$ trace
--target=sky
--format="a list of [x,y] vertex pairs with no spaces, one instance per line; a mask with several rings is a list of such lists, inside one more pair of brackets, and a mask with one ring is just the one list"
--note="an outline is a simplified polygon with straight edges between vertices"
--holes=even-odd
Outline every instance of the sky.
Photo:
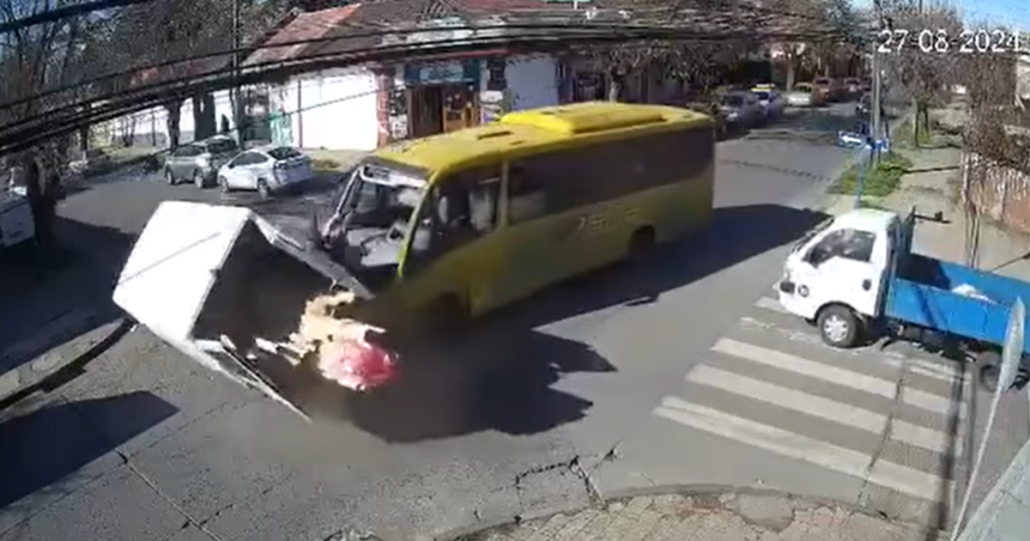
[[[1019,27],[1025,32],[1030,32],[1030,0],[947,0],[947,2],[956,6],[964,15],[965,21],[979,24],[985,21]],[[872,0],[851,0],[856,7],[868,7],[872,6]]]

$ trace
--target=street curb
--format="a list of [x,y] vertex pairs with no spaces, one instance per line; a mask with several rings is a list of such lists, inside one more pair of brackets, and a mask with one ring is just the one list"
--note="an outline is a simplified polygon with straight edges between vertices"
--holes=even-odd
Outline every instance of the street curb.
[[[4,389],[0,384],[0,412],[36,392],[55,388],[78,374],[83,366],[107,350],[135,327],[135,321],[123,316],[114,321],[96,328],[83,332],[52,348],[28,362],[0,376],[0,380],[9,380],[10,388]],[[87,341],[91,344],[84,350],[67,357],[57,351],[70,345],[81,345],[78,341]],[[47,359],[46,355],[53,355],[52,359]]]
[[588,505],[580,505],[554,506],[544,511],[512,518],[485,521],[452,530],[426,538],[432,541],[459,541],[486,531],[509,526],[516,526],[520,523],[544,519],[560,514],[573,514],[587,509],[603,507],[617,501],[643,496],[655,497],[664,495],[707,496],[727,494],[766,497],[779,497],[806,502],[814,507],[822,506],[839,508],[854,514],[860,514],[877,519],[904,525],[928,534],[942,531],[931,527],[908,521],[891,519],[884,514],[855,504],[824,497],[800,495],[781,490],[750,487],[737,487],[726,485],[698,484],[669,484],[653,486],[630,488],[612,491]]

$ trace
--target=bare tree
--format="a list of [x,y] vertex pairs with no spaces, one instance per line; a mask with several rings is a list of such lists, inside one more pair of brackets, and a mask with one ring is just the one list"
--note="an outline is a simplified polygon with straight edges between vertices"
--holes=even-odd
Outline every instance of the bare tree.
[[[82,38],[90,23],[85,17],[70,17],[18,29],[0,36],[0,80],[5,81],[0,87],[0,102],[20,102],[15,105],[0,108],[0,123],[11,123],[34,117],[45,110],[48,105],[45,100],[29,99],[44,91],[73,83],[76,78],[84,75]],[[41,247],[48,250],[56,245],[53,227],[62,174],[71,142],[70,136],[51,138],[45,143],[22,152],[11,161],[18,163],[25,177],[27,196],[33,213],[37,241]],[[69,2],[28,2],[17,0],[0,0],[0,21],[9,22],[40,14],[48,9],[64,7]]]
[[892,54],[885,55],[885,66],[891,86],[900,89],[915,105],[916,118],[913,124],[913,142],[918,146],[920,129],[929,130],[929,108],[946,100],[957,81],[958,73],[956,66],[957,55],[945,49],[942,41],[961,34],[963,27],[962,21],[955,9],[947,4],[907,0],[886,0],[883,9],[894,29],[912,29],[904,42],[898,41]]
[[[771,29],[785,36],[796,35],[803,24],[812,27],[829,25],[829,19],[827,5],[824,0],[772,0],[763,3],[767,17],[772,20],[766,23]],[[786,88],[790,89],[795,85],[798,72],[806,59],[816,59],[815,43],[808,40],[783,39],[777,41],[776,45],[782,52],[786,68]]]

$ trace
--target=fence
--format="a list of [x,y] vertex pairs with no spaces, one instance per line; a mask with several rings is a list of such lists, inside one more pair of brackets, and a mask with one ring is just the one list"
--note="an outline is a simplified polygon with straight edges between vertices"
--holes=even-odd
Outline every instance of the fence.
[[1030,173],[1005,166],[975,153],[965,153],[962,162],[962,178],[961,201],[964,205],[972,204],[981,216],[989,216],[994,221],[1009,229],[1024,233],[1030,233]]

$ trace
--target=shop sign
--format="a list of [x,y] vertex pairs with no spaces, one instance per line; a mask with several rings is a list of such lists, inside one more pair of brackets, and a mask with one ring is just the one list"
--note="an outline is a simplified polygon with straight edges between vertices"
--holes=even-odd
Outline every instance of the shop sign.
[[468,82],[476,82],[479,78],[479,67],[477,61],[466,61],[462,62],[451,62],[427,64],[405,65],[405,81],[410,84],[434,84]]

